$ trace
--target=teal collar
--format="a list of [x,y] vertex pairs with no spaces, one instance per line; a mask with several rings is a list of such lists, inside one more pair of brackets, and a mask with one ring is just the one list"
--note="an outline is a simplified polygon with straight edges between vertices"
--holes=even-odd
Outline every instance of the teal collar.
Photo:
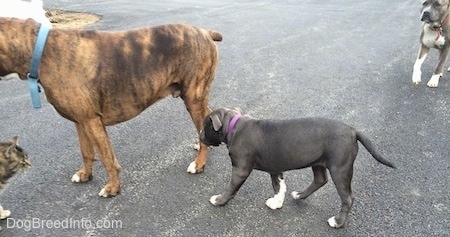
[[48,34],[50,30],[50,26],[45,24],[41,24],[37,38],[32,56],[30,68],[30,72],[28,73],[27,77],[29,84],[29,89],[31,97],[33,107],[36,109],[41,108],[41,104],[39,95],[40,91],[38,73],[39,68],[41,61],[42,56],[46,42]]

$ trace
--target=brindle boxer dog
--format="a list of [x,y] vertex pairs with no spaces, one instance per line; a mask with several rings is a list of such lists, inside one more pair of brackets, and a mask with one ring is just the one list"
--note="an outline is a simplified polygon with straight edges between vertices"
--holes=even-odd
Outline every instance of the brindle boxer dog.
[[[135,117],[152,104],[169,95],[182,98],[197,130],[201,132],[203,119],[210,111],[208,104],[210,87],[213,80],[218,59],[218,50],[214,41],[221,41],[222,35],[217,32],[187,25],[175,24],[117,32],[108,32],[92,30],[70,30],[52,29],[49,33],[39,72],[40,80],[47,99],[61,116],[74,122],[76,126],[83,159],[83,166],[72,178],[72,182],[88,182],[93,176],[94,149],[98,152],[110,179],[98,195],[105,197],[116,196],[120,190],[119,174],[121,167],[115,157],[105,126],[117,124]],[[10,18],[0,18],[0,76],[15,72],[24,79],[29,70],[32,53],[40,24],[31,19],[25,20]],[[188,171],[192,173],[202,172],[206,162],[207,146],[200,143],[200,150],[195,160]]]

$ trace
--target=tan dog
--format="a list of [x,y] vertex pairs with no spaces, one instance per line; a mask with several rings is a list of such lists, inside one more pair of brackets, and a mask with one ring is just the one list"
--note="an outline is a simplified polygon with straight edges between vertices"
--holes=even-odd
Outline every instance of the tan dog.
[[[443,74],[444,68],[444,64],[447,58],[450,48],[450,0],[424,0],[422,4],[421,13],[422,28],[420,38],[421,46],[419,50],[418,56],[414,64],[412,79],[414,85],[418,85],[421,81],[421,67],[429,52],[430,48],[435,48],[439,50],[439,61],[432,76],[427,84],[428,87],[433,88],[438,87],[439,81]],[[450,71],[449,67],[448,71]]]
[[[175,97],[181,96],[198,132],[202,129],[204,117],[211,111],[208,107],[209,91],[214,77],[218,56],[217,46],[213,41],[221,41],[222,37],[220,33],[187,25],[164,25],[156,27],[117,32],[106,32],[90,30],[66,30],[52,29],[49,33],[42,59],[39,74],[40,80],[48,100],[59,114],[75,123],[79,139],[84,166],[72,177],[72,182],[85,182],[92,179],[94,155],[94,149],[97,151],[110,179],[98,195],[105,197],[116,196],[120,190],[119,174],[121,167],[115,157],[105,126],[117,124],[135,117],[152,104],[171,94]],[[33,20],[22,20],[10,18],[0,18],[0,76],[15,72],[25,79],[30,67],[30,61],[36,38],[40,25]],[[207,146],[200,143],[200,150],[195,160],[188,171],[192,173],[197,173],[202,171],[206,162]]]

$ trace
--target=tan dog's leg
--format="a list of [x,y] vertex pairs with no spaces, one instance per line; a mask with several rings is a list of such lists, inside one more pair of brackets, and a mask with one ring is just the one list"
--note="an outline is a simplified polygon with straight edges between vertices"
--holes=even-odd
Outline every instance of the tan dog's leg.
[[423,43],[419,51],[418,56],[415,62],[413,72],[412,79],[413,83],[415,86],[419,84],[421,81],[421,67],[428,54],[429,50],[429,48],[425,46],[424,47]]
[[[85,150],[83,152],[84,163],[83,168],[78,171],[75,175],[79,177],[84,176],[92,175],[92,168],[93,156],[89,156],[92,151],[92,144],[96,149],[100,156],[103,164],[108,174],[109,181],[100,192],[99,195],[103,197],[112,197],[117,195],[120,190],[120,182],[119,175],[121,168],[114,154],[111,143],[104,126],[100,118],[95,118],[80,124],[81,128],[84,132],[81,132],[83,138],[80,137],[80,143]],[[91,146],[86,142],[92,141]]]
[[434,73],[431,78],[427,84],[427,86],[431,88],[435,88],[438,87],[439,80],[443,75],[443,70],[444,64],[447,58],[449,52],[449,48],[447,47],[446,47],[442,49],[441,48],[439,58],[439,62],[436,68]]

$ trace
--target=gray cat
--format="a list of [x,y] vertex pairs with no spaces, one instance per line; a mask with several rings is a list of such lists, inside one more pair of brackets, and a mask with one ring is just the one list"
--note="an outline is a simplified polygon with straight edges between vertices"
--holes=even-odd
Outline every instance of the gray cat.
[[[12,177],[16,173],[24,171],[30,167],[31,163],[29,162],[27,153],[18,145],[18,136],[14,136],[10,142],[0,142],[0,192],[6,185],[8,179]],[[7,210],[4,210],[0,204],[0,219],[4,219],[10,216],[11,212]]]

